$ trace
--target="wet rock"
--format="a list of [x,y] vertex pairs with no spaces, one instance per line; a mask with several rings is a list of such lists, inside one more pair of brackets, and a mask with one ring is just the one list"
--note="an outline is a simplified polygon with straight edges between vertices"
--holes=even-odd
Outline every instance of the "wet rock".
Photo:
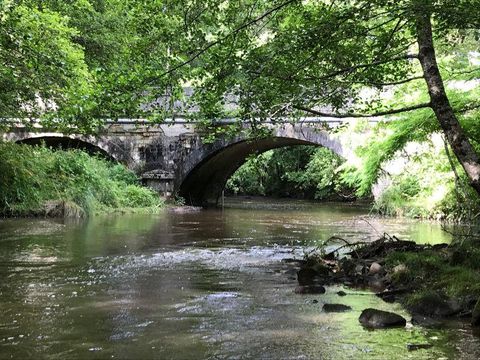
[[339,269],[344,273],[348,275],[353,273],[355,269],[356,263],[352,260],[347,258],[343,258],[338,261],[338,263]]
[[408,269],[405,264],[400,264],[396,266],[392,269],[393,273],[397,273],[404,272],[408,271]]
[[173,213],[180,214],[184,214],[198,212],[202,210],[202,207],[190,206],[172,206],[167,208],[167,211]]
[[45,217],[60,218],[82,218],[86,217],[86,214],[82,208],[76,204],[72,202],[68,201],[51,200],[47,201],[43,204],[43,214]]
[[365,266],[361,264],[359,264],[355,266],[355,270],[354,270],[356,274],[360,275],[364,274],[365,270]]
[[339,291],[336,293],[337,295],[342,297],[347,295],[348,294],[344,291]]
[[419,325],[419,326],[435,328],[443,326],[443,322],[440,320],[425,316],[417,314],[414,314],[411,321],[413,325]]
[[324,265],[320,263],[315,263],[311,268],[316,272],[318,276],[322,276],[325,277],[330,275],[331,271],[331,269],[327,266]]
[[397,300],[395,295],[389,294],[391,295],[384,295],[381,299],[387,303],[393,303]]
[[314,270],[311,268],[302,268],[304,269],[300,269],[297,273],[297,278],[299,285],[311,285],[315,283],[320,281],[320,277],[318,273]]
[[374,294],[378,297],[387,302],[392,302],[396,300],[396,296],[408,293],[411,291],[407,288],[398,288],[396,289],[387,290]]
[[313,305],[314,304],[318,304],[316,303],[320,302],[316,299],[312,300]]
[[326,290],[323,286],[319,285],[301,285],[296,287],[294,292],[297,294],[323,294],[327,291]]
[[423,315],[429,317],[447,317],[452,316],[459,313],[462,309],[459,303],[455,300],[451,299],[440,293],[432,292],[425,295],[416,300],[414,304],[409,307],[412,313]]
[[384,278],[377,275],[370,277],[368,277],[368,286],[369,286],[377,291],[383,291],[386,287],[386,282]]
[[397,314],[389,312],[379,310],[371,308],[363,310],[359,318],[359,322],[365,327],[372,328],[380,328],[403,327],[406,325],[406,320],[401,316]]
[[476,304],[473,310],[471,324],[473,325],[471,326],[479,327],[480,325],[480,299],[479,299]]
[[377,262],[373,262],[370,266],[369,270],[369,274],[372,275],[378,274],[382,272],[383,272],[383,267]]
[[352,309],[351,307],[343,304],[330,304],[326,303],[328,304],[324,304],[322,309],[323,309],[324,312],[343,312],[348,311]]
[[426,344],[407,344],[407,348],[409,351],[413,351],[421,349],[428,349],[434,346],[433,345],[425,343]]

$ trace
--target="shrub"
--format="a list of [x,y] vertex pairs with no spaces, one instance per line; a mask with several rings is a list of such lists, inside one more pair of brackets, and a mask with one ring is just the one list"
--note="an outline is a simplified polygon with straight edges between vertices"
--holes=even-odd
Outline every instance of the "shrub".
[[76,204],[87,214],[99,210],[109,210],[121,207],[148,207],[157,206],[161,204],[158,194],[149,189],[141,187],[135,174],[123,166],[88,154],[80,150],[62,150],[54,151],[43,146],[35,147],[10,143],[0,143],[0,212],[7,215],[17,215],[38,214],[42,213],[42,208],[47,201],[57,200]]

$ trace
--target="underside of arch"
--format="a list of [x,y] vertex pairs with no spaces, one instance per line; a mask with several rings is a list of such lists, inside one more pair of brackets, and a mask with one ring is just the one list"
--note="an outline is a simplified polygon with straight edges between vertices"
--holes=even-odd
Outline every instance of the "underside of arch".
[[303,140],[291,138],[273,137],[263,139],[237,142],[213,153],[202,161],[186,176],[179,189],[179,195],[184,198],[188,204],[198,206],[211,206],[217,204],[223,190],[228,179],[247,159],[251,154],[258,154],[273,149],[283,147],[301,145],[310,145],[321,146],[318,144]]
[[114,157],[109,154],[109,153],[98,146],[88,142],[79,139],[62,136],[63,137],[49,136],[44,136],[40,137],[36,137],[26,138],[21,140],[15,141],[20,144],[24,144],[36,146],[40,146],[44,145],[49,148],[61,150],[74,149],[79,149],[84,151],[92,155],[96,155],[111,161],[116,161]]

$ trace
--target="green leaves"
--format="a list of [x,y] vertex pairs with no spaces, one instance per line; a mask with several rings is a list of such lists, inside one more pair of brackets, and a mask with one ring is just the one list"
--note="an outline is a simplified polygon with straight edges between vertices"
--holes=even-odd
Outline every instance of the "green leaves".
[[30,118],[45,118],[68,110],[69,113],[78,109],[79,103],[92,94],[92,80],[85,62],[82,49],[71,40],[77,34],[76,30],[68,26],[68,18],[50,10],[4,2],[0,6],[0,62],[2,66],[0,73],[0,113],[3,117]]

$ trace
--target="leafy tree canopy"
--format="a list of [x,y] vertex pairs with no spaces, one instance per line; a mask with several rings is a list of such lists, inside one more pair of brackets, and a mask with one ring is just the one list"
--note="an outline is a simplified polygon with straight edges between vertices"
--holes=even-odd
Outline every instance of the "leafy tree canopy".
[[[257,131],[265,119],[298,118],[308,114],[317,116],[350,117],[409,114],[416,109],[437,121],[436,127],[443,131],[453,151],[475,188],[480,194],[480,158],[471,143],[476,127],[471,125],[478,117],[463,118],[479,108],[474,97],[453,98],[448,82],[462,78],[476,81],[480,74],[478,58],[479,46],[480,8],[478,0],[349,0],[345,1],[327,0],[159,0],[153,1],[89,0],[71,1],[49,0],[3,0],[0,5],[0,85],[0,112],[4,118],[42,119],[44,124],[64,130],[94,131],[104,118],[145,117],[160,119],[190,109],[190,116],[203,121],[211,129],[225,131],[225,127],[215,127],[215,120],[231,117],[250,122]],[[398,87],[409,89],[411,96],[401,97],[401,104],[384,97],[397,91]],[[186,96],[184,87],[194,88],[193,95]]]
[[150,109],[144,105],[165,92],[165,83],[174,84],[174,76],[149,84],[149,79],[163,73],[171,56],[166,39],[174,39],[179,18],[165,8],[162,1],[146,2],[141,1],[95,0],[66,1],[54,0],[23,0],[17,1],[5,0],[0,3],[0,112],[5,127],[11,119],[30,121],[40,119],[44,125],[65,131],[81,131],[92,132],[106,119],[116,119],[120,117],[140,117],[151,113]]

